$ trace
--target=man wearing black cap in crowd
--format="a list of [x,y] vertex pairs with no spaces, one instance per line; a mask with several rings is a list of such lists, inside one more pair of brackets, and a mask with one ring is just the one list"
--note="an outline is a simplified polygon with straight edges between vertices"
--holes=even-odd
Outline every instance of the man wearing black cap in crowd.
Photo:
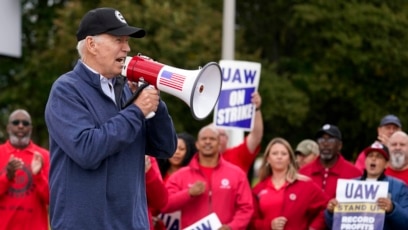
[[[402,129],[402,125],[400,119],[396,116],[392,114],[388,114],[382,118],[379,125],[377,129],[377,140],[385,145],[387,145],[388,140],[391,136],[391,135],[397,131],[399,131]],[[355,163],[355,166],[363,172],[365,165],[365,155],[362,151],[358,156],[358,157]]]
[[[81,22],[77,34],[77,48],[80,58],[73,70],[60,76],[53,84],[45,110],[45,118],[50,137],[50,154],[51,158],[50,175],[50,208],[51,228],[55,230],[62,229],[66,230],[109,229],[144,230],[149,229],[146,203],[145,180],[145,152],[157,157],[168,158],[175,152],[177,141],[176,133],[165,103],[161,99],[157,89],[142,90],[140,94],[130,105],[123,109],[121,108],[133,95],[125,79],[120,76],[125,58],[130,50],[128,42],[129,37],[140,38],[145,35],[145,30],[129,26],[119,11],[111,8],[97,8],[86,13]],[[149,120],[145,118],[152,110],[157,114]]]
[[[388,182],[388,197],[381,197],[377,199],[377,206],[385,211],[385,218],[383,230],[405,229],[408,225],[408,187],[404,182],[398,179],[385,175],[384,172],[387,166],[390,156],[388,148],[380,142],[376,141],[371,145],[365,148],[362,152],[365,156],[365,167],[363,176],[357,179],[360,180],[372,180]],[[328,202],[327,209],[325,212],[326,223],[330,226],[332,226],[333,220],[333,214],[334,208],[338,205],[338,201],[334,198]]]
[[326,124],[316,133],[316,139],[319,146],[319,150],[320,154],[318,158],[309,164],[300,169],[300,173],[311,177],[322,190],[327,194],[329,198],[334,198],[336,192],[337,180],[341,178],[346,179],[356,178],[362,174],[355,166],[346,160],[344,158],[341,154],[342,144],[342,136],[340,131],[336,125]]

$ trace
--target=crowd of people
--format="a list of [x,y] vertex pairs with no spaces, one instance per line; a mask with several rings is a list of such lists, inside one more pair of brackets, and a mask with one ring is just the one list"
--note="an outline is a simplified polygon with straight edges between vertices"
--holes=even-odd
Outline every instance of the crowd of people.
[[[388,182],[388,197],[378,197],[376,203],[384,212],[384,229],[402,229],[408,225],[408,135],[403,131],[401,122],[396,115],[387,115],[380,121],[377,140],[361,152],[355,164],[346,160],[342,155],[343,138],[339,127],[333,124],[325,124],[311,137],[304,139],[293,149],[286,139],[277,137],[270,140],[263,152],[261,165],[258,172],[258,182],[253,186],[247,177],[255,160],[261,153],[264,130],[261,108],[263,98],[255,91],[251,96],[255,114],[253,128],[239,145],[228,147],[228,135],[226,130],[211,124],[202,127],[196,136],[185,132],[176,133],[171,116],[157,89],[138,90],[120,76],[124,60],[130,50],[128,42],[130,37],[143,38],[146,32],[140,28],[129,26],[121,13],[113,8],[97,8],[86,13],[82,19],[76,35],[78,53],[80,57],[73,70],[62,75],[53,84],[45,110],[45,119],[49,134],[49,151],[33,143],[31,139],[32,121],[29,113],[21,108],[10,113],[7,126],[8,140],[0,148],[0,230],[92,229],[161,230],[167,229],[161,214],[180,212],[180,230],[215,212],[221,224],[220,230],[251,229],[293,230],[304,229],[324,230],[333,228],[333,215],[339,203],[336,197],[337,181],[341,179]],[[155,112],[154,118],[147,117],[150,112]]]

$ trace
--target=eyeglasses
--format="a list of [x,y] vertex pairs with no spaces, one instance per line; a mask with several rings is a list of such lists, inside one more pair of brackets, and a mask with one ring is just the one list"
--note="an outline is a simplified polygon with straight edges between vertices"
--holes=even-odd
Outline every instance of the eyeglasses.
[[331,138],[318,138],[317,141],[320,145],[321,144],[325,142],[331,144],[335,143],[337,139],[333,137],[329,137]]
[[14,124],[12,125],[17,126],[21,123],[24,125],[22,126],[26,126],[25,127],[30,125],[30,122],[26,120],[15,120],[11,121],[11,124]]

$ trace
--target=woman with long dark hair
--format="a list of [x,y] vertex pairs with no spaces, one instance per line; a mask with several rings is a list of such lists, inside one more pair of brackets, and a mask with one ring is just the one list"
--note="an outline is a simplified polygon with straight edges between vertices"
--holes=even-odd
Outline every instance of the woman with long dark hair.
[[187,166],[193,156],[197,151],[195,144],[195,138],[191,134],[184,132],[177,134],[177,148],[172,158],[166,159],[157,159],[162,177],[164,182],[165,182],[170,175],[182,167]]

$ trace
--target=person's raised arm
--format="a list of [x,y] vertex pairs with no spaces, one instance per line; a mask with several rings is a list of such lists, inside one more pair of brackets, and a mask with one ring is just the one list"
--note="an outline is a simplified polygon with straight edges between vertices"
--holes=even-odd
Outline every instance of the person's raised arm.
[[261,111],[262,98],[258,92],[254,92],[251,96],[252,96],[251,102],[255,105],[255,112],[254,125],[252,131],[248,134],[247,139],[247,146],[251,153],[255,153],[254,152],[260,144],[262,140],[264,131],[263,119]]

